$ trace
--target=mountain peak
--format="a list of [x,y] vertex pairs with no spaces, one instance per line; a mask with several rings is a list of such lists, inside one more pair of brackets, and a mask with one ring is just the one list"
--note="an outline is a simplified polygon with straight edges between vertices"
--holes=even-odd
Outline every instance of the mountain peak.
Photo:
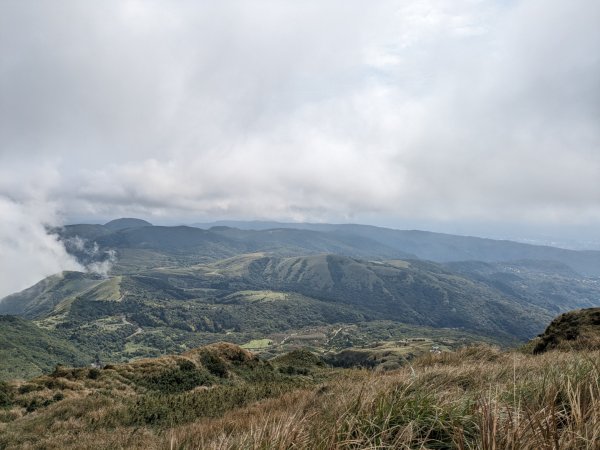
[[129,228],[135,228],[140,227],[153,226],[152,224],[144,220],[135,218],[120,218],[108,222],[103,225],[113,231],[117,231]]

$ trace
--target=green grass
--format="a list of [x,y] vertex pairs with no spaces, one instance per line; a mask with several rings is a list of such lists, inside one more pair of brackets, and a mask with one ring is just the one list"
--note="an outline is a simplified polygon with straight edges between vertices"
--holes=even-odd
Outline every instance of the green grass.
[[261,291],[239,291],[232,294],[226,297],[227,300],[235,300],[243,302],[252,303],[260,302],[283,301],[287,300],[289,296],[286,293],[267,290]]
[[242,348],[254,350],[257,349],[262,349],[268,347],[272,345],[273,341],[269,339],[256,339],[241,345]]
[[120,288],[122,276],[115,276],[105,281],[94,287],[85,293],[85,297],[93,298],[94,301],[122,301],[122,294]]

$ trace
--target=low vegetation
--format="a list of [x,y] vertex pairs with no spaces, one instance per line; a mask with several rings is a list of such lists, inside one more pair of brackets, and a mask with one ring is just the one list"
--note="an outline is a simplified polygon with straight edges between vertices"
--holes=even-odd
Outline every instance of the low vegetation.
[[585,350],[568,352],[554,351],[536,355],[484,346],[469,346],[455,352],[429,353],[396,370],[332,369],[320,357],[301,349],[265,362],[245,350],[229,344],[218,344],[175,356],[105,367],[74,369],[59,367],[51,374],[22,383],[1,383],[0,387],[0,448],[89,449],[109,448],[180,449],[333,449],[394,448],[483,449],[504,448],[527,449],[595,449],[600,441],[600,351]]
[[589,308],[585,309],[568,312],[561,315],[551,322],[543,334],[531,343],[534,353],[542,353],[552,349],[572,350],[591,349],[595,349],[600,350],[600,308]]
[[0,381],[15,378],[29,378],[52,370],[57,363],[61,363],[73,365],[83,365],[91,362],[91,358],[70,342],[38,327],[34,324],[18,317],[0,315]]

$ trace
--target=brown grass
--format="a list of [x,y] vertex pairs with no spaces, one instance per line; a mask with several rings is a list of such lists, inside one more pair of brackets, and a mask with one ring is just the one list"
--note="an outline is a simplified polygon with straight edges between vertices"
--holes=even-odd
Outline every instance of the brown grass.
[[392,373],[351,372],[345,377],[316,389],[299,391],[245,409],[232,412],[219,419],[202,421],[173,429],[163,437],[162,448],[195,449],[363,449],[434,448],[485,449],[600,449],[600,392],[599,353],[552,353],[539,358],[485,348],[470,348],[454,354],[434,355],[421,359],[413,367]]
[[313,387],[298,388],[224,413],[221,417],[197,419],[189,423],[157,428],[148,426],[126,427],[119,423],[106,420],[119,409],[119,403],[112,397],[90,392],[88,396],[64,401],[0,426],[0,448],[95,449],[105,448],[174,449],[416,449],[600,449],[600,351],[554,352],[533,356],[486,347],[472,347],[453,353],[425,356],[410,366],[397,371],[380,373],[361,370],[344,370],[330,380]]

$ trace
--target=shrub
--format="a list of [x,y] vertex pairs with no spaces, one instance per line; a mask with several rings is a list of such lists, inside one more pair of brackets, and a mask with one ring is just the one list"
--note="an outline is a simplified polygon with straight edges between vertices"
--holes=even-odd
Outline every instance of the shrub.
[[12,404],[13,396],[13,391],[11,387],[6,383],[4,382],[0,382],[0,407],[4,407],[9,406]]
[[178,393],[188,391],[198,386],[210,386],[212,381],[209,375],[200,371],[191,361],[185,360],[180,360],[176,368],[168,368],[156,374],[143,377],[139,383],[146,388],[164,393]]
[[42,390],[45,387],[35,384],[29,383],[27,384],[21,385],[18,390],[19,394],[26,394],[28,393]]
[[225,378],[228,374],[227,368],[224,362],[217,356],[210,352],[206,352],[201,355],[201,362],[204,367],[212,374],[221,378]]

